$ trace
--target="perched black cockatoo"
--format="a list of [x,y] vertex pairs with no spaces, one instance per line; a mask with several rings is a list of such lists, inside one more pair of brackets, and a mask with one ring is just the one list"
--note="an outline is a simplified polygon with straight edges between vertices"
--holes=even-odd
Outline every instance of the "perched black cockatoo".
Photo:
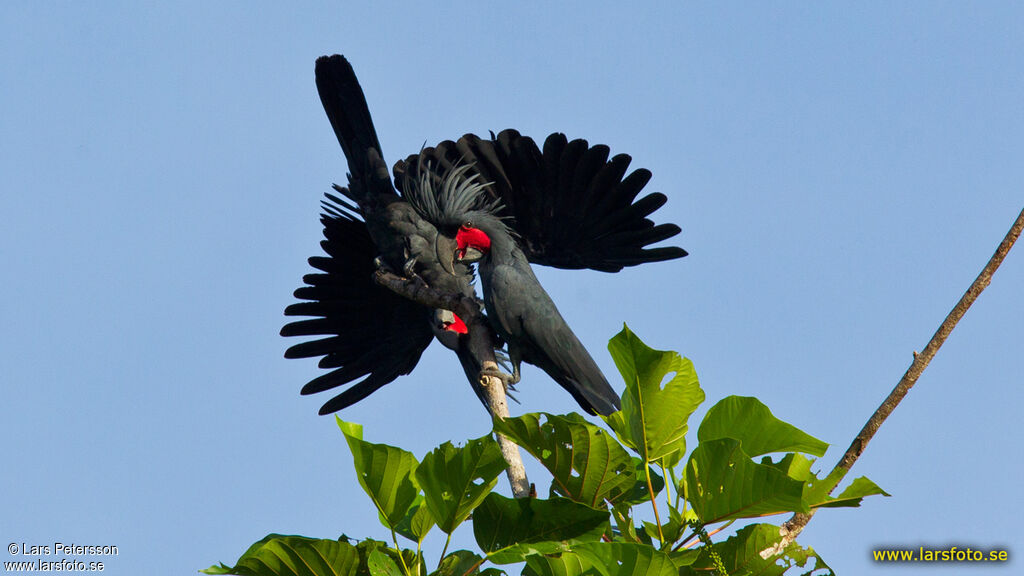
[[[281,330],[284,336],[327,336],[290,347],[285,357],[322,357],[319,366],[333,370],[304,386],[303,394],[320,392],[364,378],[322,406],[321,415],[349,406],[414,368],[433,336],[456,352],[469,381],[486,405],[479,383],[483,362],[493,351],[469,350],[468,327],[452,312],[431,309],[401,297],[376,284],[371,277],[380,264],[404,276],[417,276],[438,291],[475,298],[469,265],[477,253],[490,325],[509,345],[517,381],[521,359],[541,367],[572,394],[587,412],[609,414],[619,407],[619,399],[532,274],[529,262],[568,268],[586,268],[614,272],[631,265],[681,257],[687,252],[675,247],[645,248],[680,232],[674,224],[655,225],[646,217],[666,202],[663,194],[652,194],[633,202],[651,175],[642,169],[624,177],[630,158],[622,154],[608,160],[608,148],[552,134],[541,152],[533,141],[509,129],[488,140],[471,135],[424,150],[394,167],[399,196],[389,177],[364,96],[348,61],[338,55],[317,59],[316,78],[319,95],[349,164],[349,187],[335,189],[355,205],[328,193],[323,216],[325,257],[312,257],[309,263],[323,273],[309,274],[295,294],[303,302],[287,307],[286,315],[314,317],[288,324]],[[464,220],[478,214],[476,226]],[[489,342],[500,343],[493,333]]]
[[571,269],[588,268],[615,273],[624,267],[682,257],[687,253],[679,247],[646,248],[681,232],[675,224],[656,225],[646,218],[668,200],[663,194],[653,193],[633,202],[652,175],[643,169],[625,175],[631,158],[621,154],[609,159],[607,146],[589,146],[585,140],[568,141],[562,133],[548,136],[542,153],[532,139],[509,129],[486,141],[472,134],[422,151],[394,167],[398,182],[408,181],[410,174],[421,180],[424,167],[430,166],[438,179],[462,171],[465,177],[478,177],[490,184],[485,187],[451,187],[458,192],[435,204],[423,202],[424,216],[446,234],[456,235],[456,261],[477,262],[489,322],[507,344],[513,369],[512,382],[518,382],[521,360],[540,367],[573,396],[586,411],[608,415],[619,408],[619,398],[537,280],[530,266],[530,262]]
[[[479,383],[484,354],[471,350],[466,336],[467,326],[449,311],[433,310],[406,299],[376,284],[372,277],[379,263],[405,276],[416,275],[436,290],[475,298],[471,271],[466,265],[453,261],[454,237],[438,235],[436,228],[394,190],[362,89],[349,62],[340,55],[318,58],[315,68],[316,83],[322,103],[349,165],[349,186],[334,188],[356,206],[328,193],[322,217],[325,239],[320,243],[328,256],[309,258],[310,264],[323,273],[304,276],[305,285],[294,293],[302,302],[288,306],[285,315],[316,317],[287,324],[280,333],[285,336],[328,336],[289,347],[286,358],[322,357],[319,366],[334,370],[307,383],[301,393],[310,395],[364,378],[321,406],[320,414],[327,414],[349,406],[413,369],[435,335],[456,353],[480,400],[487,404]],[[463,179],[458,184],[472,186],[476,183]],[[351,213],[359,212],[362,221]]]

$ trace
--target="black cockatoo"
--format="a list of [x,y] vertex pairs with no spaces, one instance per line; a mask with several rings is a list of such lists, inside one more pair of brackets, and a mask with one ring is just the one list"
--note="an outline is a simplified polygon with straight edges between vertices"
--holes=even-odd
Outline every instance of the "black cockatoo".
[[[321,406],[322,415],[350,406],[413,368],[435,335],[456,353],[479,398],[487,405],[479,383],[479,375],[485,355],[469,349],[465,323],[448,311],[432,310],[399,296],[373,282],[372,275],[380,263],[404,275],[417,275],[437,290],[475,298],[470,268],[453,260],[454,238],[443,236],[394,190],[365,98],[350,63],[339,55],[318,58],[315,68],[316,83],[322,103],[349,165],[349,187],[334,189],[357,205],[353,206],[337,196],[328,193],[322,217],[325,239],[321,244],[328,257],[311,257],[309,263],[323,273],[304,276],[305,287],[297,289],[294,296],[306,301],[288,306],[285,315],[317,317],[287,324],[280,333],[285,336],[329,336],[290,347],[285,354],[287,358],[321,357],[320,368],[335,369],[303,386],[302,394],[313,394],[364,378]],[[462,179],[460,185],[476,185],[473,181]],[[358,211],[363,221],[351,214]],[[446,254],[441,261],[436,254]]]
[[672,237],[681,231],[673,224],[656,225],[646,217],[666,203],[666,196],[656,192],[633,202],[651,177],[647,170],[637,170],[625,176],[631,158],[622,154],[609,159],[607,146],[589,146],[585,140],[568,141],[562,133],[549,136],[542,152],[531,139],[509,129],[487,140],[471,135],[424,150],[394,167],[400,183],[431,165],[436,174],[446,174],[472,167],[465,175],[477,176],[490,184],[485,187],[460,187],[458,195],[435,205],[426,204],[425,216],[445,234],[456,235],[456,261],[477,262],[489,322],[508,345],[514,381],[518,381],[520,361],[525,361],[541,368],[572,395],[590,413],[610,414],[619,408],[619,398],[537,280],[531,268],[530,262],[570,269],[589,268],[613,273],[627,266],[682,257],[687,253],[678,247],[645,248],[650,244]]
[[[510,129],[486,140],[470,135],[426,149],[395,165],[395,182],[403,196],[397,195],[386,170],[363,93],[348,62],[339,55],[317,59],[317,84],[324,107],[349,163],[349,188],[335,188],[356,205],[366,224],[349,213],[357,208],[329,194],[323,217],[326,257],[311,257],[310,264],[324,273],[307,275],[295,297],[306,301],[288,307],[285,314],[316,317],[287,324],[283,336],[329,336],[289,348],[286,357],[322,357],[320,367],[335,369],[304,386],[303,393],[315,393],[367,377],[324,405],[321,414],[344,408],[412,369],[434,335],[457,353],[467,376],[480,398],[479,375],[484,354],[469,351],[463,322],[449,311],[431,310],[394,294],[371,280],[376,266],[380,262],[402,275],[417,275],[436,290],[473,297],[472,274],[466,265],[472,258],[472,250],[489,251],[480,264],[491,327],[508,340],[517,376],[519,359],[539,365],[569,391],[587,412],[608,414],[617,409],[620,401],[538,284],[527,261],[564,268],[585,268],[613,272],[626,266],[681,257],[687,253],[677,247],[645,248],[680,232],[674,224],[655,225],[646,217],[666,202],[663,194],[652,194],[633,202],[651,175],[642,169],[624,177],[630,158],[622,154],[608,160],[608,148],[552,134],[541,152],[533,141]],[[479,226],[462,228],[464,214],[480,213]],[[507,301],[503,289],[520,290],[529,297]],[[510,249],[508,265],[492,251],[499,247]],[[532,319],[521,330],[514,327],[515,318]],[[516,285],[496,287],[504,277]],[[552,319],[549,325],[534,320],[542,317]]]

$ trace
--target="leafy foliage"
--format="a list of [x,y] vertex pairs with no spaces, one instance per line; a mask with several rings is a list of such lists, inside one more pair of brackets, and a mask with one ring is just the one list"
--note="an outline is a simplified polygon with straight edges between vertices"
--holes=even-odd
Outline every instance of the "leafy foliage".
[[[605,419],[624,444],[636,451],[645,462],[650,463],[670,456],[670,467],[680,460],[685,449],[688,418],[704,400],[704,393],[700,386],[692,362],[673,351],[662,351],[651,349],[625,326],[609,343],[608,348],[626,384],[626,391],[622,398],[622,410]],[[663,381],[670,372],[675,374],[662,386]]]
[[[812,470],[829,445],[777,418],[757,399],[730,395],[709,409],[697,431],[698,445],[686,456],[688,420],[705,398],[692,363],[675,352],[651,349],[626,327],[609,342],[609,350],[626,384],[621,410],[605,419],[613,434],[578,415],[527,414],[494,422],[494,431],[507,436],[536,458],[552,476],[548,499],[511,499],[492,491],[505,464],[490,434],[458,446],[446,442],[417,461],[414,455],[396,447],[364,441],[361,426],[337,420],[352,453],[356,476],[390,532],[393,546],[377,540],[327,540],[271,534],[249,548],[233,566],[215,565],[203,572],[252,576],[420,576],[493,575],[505,572],[483,564],[523,564],[522,574],[532,576],[599,576],[729,574],[833,574],[813,549],[790,543],[777,555],[768,554],[780,543],[779,526],[752,523],[715,542],[711,537],[734,521],[815,509],[858,506],[863,497],[888,494],[867,478],[857,478],[836,497],[830,496],[842,475],[819,476]],[[460,549],[447,554],[447,543],[435,570],[429,573],[421,543],[434,525],[449,536],[470,517],[480,553]],[[639,509],[651,506],[654,523],[638,518]],[[398,534],[416,544],[415,551],[399,547]]]
[[497,443],[489,436],[467,442],[465,446],[456,448],[448,441],[426,455],[415,471],[416,477],[423,489],[427,508],[440,529],[450,535],[483,500],[494,487],[498,476],[507,467]]
[[588,422],[578,414],[557,416],[541,413],[494,421],[495,430],[507,436],[539,460],[552,475],[551,492],[596,508],[605,500],[613,503],[630,494],[635,484],[635,466],[627,451],[604,430]]
[[801,452],[819,457],[823,456],[829,445],[774,417],[768,407],[755,398],[749,397],[730,396],[722,400],[709,410],[698,430],[698,440],[704,442],[722,438],[732,438],[741,442],[745,453],[752,457],[775,452]]
[[572,544],[598,540],[609,531],[609,513],[605,510],[598,510],[563,498],[541,499],[511,499],[492,492],[474,513],[474,533],[477,543],[493,563],[502,564],[522,561],[526,556],[537,553],[550,554],[569,550]]
[[679,571],[680,576],[705,574],[714,567],[710,554],[712,550],[719,556],[721,563],[729,574],[756,574],[760,576],[780,576],[795,567],[806,570],[800,574],[806,575],[814,573],[818,576],[835,576],[832,571],[811,548],[804,548],[794,542],[787,546],[784,555],[766,558],[761,557],[761,551],[776,545],[781,539],[777,526],[766,524],[754,524],[745,527],[723,542],[715,544],[688,568]]
[[403,521],[409,509],[417,497],[418,490],[413,475],[418,463],[412,454],[402,449],[387,445],[370,443],[362,440],[362,426],[346,422],[337,417],[337,422],[345,436],[353,457],[354,466],[360,484],[376,506],[382,522],[385,526],[393,529]]
[[808,512],[807,507],[802,500],[803,484],[774,467],[753,462],[742,449],[740,442],[732,439],[720,439],[701,443],[692,454],[686,467],[686,481],[689,488],[690,500],[699,519],[706,524],[738,518],[747,518],[787,512]]

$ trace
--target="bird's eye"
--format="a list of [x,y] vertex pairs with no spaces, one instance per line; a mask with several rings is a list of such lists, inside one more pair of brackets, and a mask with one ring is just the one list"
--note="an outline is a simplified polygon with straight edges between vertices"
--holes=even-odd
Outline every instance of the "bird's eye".
[[474,228],[473,222],[471,221],[466,221],[463,225],[462,227],[465,229],[469,229]]

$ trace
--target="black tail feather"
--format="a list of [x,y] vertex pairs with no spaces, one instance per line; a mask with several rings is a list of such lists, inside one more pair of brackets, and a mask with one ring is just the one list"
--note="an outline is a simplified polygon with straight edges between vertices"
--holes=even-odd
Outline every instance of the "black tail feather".
[[321,101],[337,138],[348,161],[351,175],[357,179],[368,173],[370,162],[367,152],[372,149],[376,150],[378,157],[382,157],[381,148],[363,91],[350,64],[343,55],[318,57],[315,67],[316,84]]

